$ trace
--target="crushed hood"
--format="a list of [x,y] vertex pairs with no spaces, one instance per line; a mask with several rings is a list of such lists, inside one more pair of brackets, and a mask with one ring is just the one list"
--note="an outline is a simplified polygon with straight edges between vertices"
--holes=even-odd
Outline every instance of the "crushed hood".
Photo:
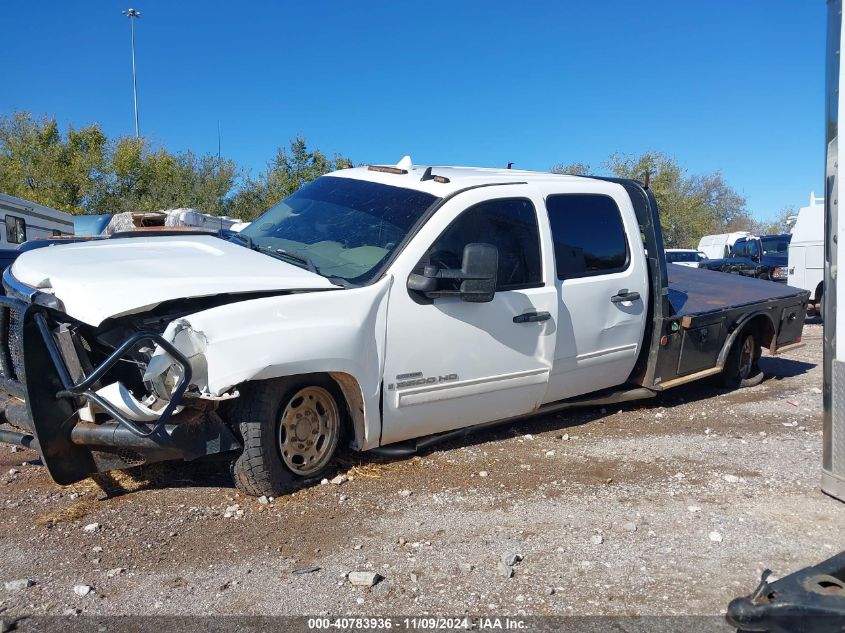
[[140,311],[169,300],[231,293],[338,288],[333,283],[318,274],[216,237],[191,235],[166,237],[136,237],[52,246],[23,253],[13,264],[12,275],[22,283],[54,294],[63,304],[66,312],[72,317],[95,326],[107,318]]

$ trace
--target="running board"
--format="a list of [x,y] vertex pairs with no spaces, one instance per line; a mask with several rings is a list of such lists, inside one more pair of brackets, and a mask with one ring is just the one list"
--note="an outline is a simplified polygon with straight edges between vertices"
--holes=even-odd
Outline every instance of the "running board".
[[672,379],[668,381],[659,383],[653,387],[658,390],[663,390],[667,389],[690,382],[721,373],[724,369],[720,366],[715,366],[717,367],[710,368],[691,374]]
[[500,425],[538,416],[576,408],[617,404],[654,397],[657,392],[643,387],[638,387],[619,391],[610,392],[545,404],[529,413],[484,423],[438,434],[420,437],[413,440],[378,447],[368,450],[372,454],[385,457],[406,457],[442,442],[467,436],[473,433]]

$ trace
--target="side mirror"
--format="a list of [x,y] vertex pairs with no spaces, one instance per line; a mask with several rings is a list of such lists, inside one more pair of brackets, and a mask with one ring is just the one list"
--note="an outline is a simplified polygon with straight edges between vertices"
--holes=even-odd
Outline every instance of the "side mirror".
[[[495,294],[498,268],[498,251],[495,246],[484,243],[469,243],[464,248],[461,269],[439,269],[435,266],[426,266],[422,274],[411,273],[406,286],[411,290],[422,293],[429,298],[448,296],[460,296],[463,301],[480,303],[492,301]],[[439,280],[453,280],[460,281],[459,290],[439,290]]]
[[490,302],[494,297],[498,274],[498,251],[495,246],[484,243],[472,243],[465,246],[462,261],[462,280],[460,288],[460,294],[463,301],[472,302]]

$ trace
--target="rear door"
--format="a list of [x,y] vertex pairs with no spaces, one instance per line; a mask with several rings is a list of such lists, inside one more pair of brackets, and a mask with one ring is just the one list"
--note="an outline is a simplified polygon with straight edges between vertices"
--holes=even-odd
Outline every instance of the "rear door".
[[644,250],[631,201],[621,188],[614,186],[605,193],[547,195],[546,204],[554,244],[556,289],[558,302],[555,352],[550,384],[543,402],[550,402],[620,385],[630,376],[641,348],[647,311],[649,289]]
[[[556,289],[549,279],[550,257],[542,258],[549,248],[548,225],[538,222],[538,210],[542,212],[542,198],[527,184],[469,190],[446,204],[412,241],[392,270],[394,281],[389,298],[384,384],[382,444],[528,413],[539,405],[546,390],[555,343]],[[456,296],[428,299],[407,288],[408,275],[430,264],[442,269],[460,269],[464,245],[475,242],[490,243],[499,249],[498,289],[489,303],[469,303]]]

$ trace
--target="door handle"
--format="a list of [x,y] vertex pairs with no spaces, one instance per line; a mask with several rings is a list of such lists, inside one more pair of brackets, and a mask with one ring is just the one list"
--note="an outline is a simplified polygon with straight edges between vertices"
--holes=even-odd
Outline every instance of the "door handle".
[[611,303],[618,303],[630,301],[635,301],[640,299],[640,294],[637,292],[629,292],[624,290],[611,297]]
[[544,311],[542,312],[529,312],[513,317],[513,322],[516,323],[539,322],[545,321],[551,319],[551,316],[549,312]]

